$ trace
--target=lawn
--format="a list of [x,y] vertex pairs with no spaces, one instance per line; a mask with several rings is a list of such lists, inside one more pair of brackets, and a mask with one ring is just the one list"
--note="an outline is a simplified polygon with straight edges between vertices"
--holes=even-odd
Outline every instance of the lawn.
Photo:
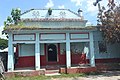
[[82,77],[87,75],[85,74],[60,74],[62,75],[54,76],[43,76],[45,75],[40,76],[28,77],[19,77],[19,76],[11,78],[7,78],[6,80],[49,80],[55,78],[59,78],[72,77]]
[[45,75],[31,77],[19,77],[19,76],[11,78],[7,78],[6,80],[51,80],[57,78],[65,78],[70,77],[68,78],[73,77],[73,78],[76,77],[83,77],[89,75],[98,75],[98,73],[90,73],[88,74],[82,73],[78,74],[63,74],[56,76],[43,76]]

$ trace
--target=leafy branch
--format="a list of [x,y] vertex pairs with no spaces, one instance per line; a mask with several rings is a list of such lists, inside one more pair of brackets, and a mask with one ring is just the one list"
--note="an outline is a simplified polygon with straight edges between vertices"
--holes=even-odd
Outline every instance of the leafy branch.
[[5,27],[10,25],[13,24],[17,25],[19,23],[21,14],[21,10],[18,8],[14,9],[12,9],[11,14],[11,16],[8,16],[6,21],[4,21],[4,25]]
[[120,42],[120,5],[116,5],[114,2],[114,0],[109,0],[108,3],[107,7],[105,8],[103,5],[102,8],[98,2],[98,4],[99,12],[97,18],[98,18],[97,22],[99,22],[97,24],[99,28],[99,29],[103,34],[104,40],[109,43],[111,43]]

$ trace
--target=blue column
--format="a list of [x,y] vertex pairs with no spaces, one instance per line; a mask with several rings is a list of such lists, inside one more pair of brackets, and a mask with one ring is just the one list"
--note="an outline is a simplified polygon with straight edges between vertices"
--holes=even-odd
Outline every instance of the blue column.
[[8,72],[10,72],[14,71],[14,48],[12,43],[13,41],[13,37],[12,33],[7,34],[9,35],[8,42],[8,59],[7,66]]
[[36,37],[35,48],[35,68],[36,70],[40,70],[40,48],[39,37],[39,33],[36,33]]
[[66,33],[66,64],[67,68],[70,68],[71,66],[71,60],[70,47],[70,38],[69,33]]
[[90,63],[92,67],[95,67],[95,61],[94,48],[94,43],[93,36],[93,32],[90,32],[89,36],[90,34]]

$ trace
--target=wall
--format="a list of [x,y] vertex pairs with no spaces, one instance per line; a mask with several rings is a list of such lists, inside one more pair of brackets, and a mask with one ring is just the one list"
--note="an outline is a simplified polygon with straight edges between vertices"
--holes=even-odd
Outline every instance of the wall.
[[[86,43],[83,43],[77,42],[75,43],[71,43],[71,64],[80,64],[87,63],[86,56],[86,54],[84,54],[85,50],[84,51],[84,47]],[[66,58],[66,47],[65,43],[61,43],[60,46],[60,64],[65,65],[67,64],[65,64]]]
[[[16,65],[16,67],[34,67],[35,65],[35,58],[34,54],[35,55],[34,51],[35,45],[33,44],[21,44],[23,45],[19,45],[19,56],[18,61]],[[49,44],[41,44],[41,54],[40,58],[41,66],[51,65],[55,65],[57,64],[62,65],[66,65],[66,50],[65,52],[66,47],[65,43],[57,43],[59,44],[54,44],[56,45],[58,49],[57,54],[58,54],[58,58],[56,59],[58,59],[56,63],[51,63],[47,62],[47,56],[46,58],[47,54],[47,45]],[[74,45],[78,45],[77,46],[75,50],[78,49],[81,51],[79,52],[80,51],[76,52],[76,50],[74,53],[74,50],[71,54],[71,63],[74,64],[82,64],[87,62],[86,59],[86,54],[82,54],[82,52],[84,52],[82,43],[78,43],[78,44],[75,43]],[[75,47],[73,47],[75,46],[71,47],[72,51]],[[72,46],[73,44],[73,43],[71,44]]]
[[[33,44],[20,44],[19,47],[18,51],[19,49],[18,54],[19,52],[18,56],[18,60],[16,66],[17,67],[34,67],[35,65],[35,45]],[[41,52],[40,50],[41,56],[40,55],[41,58],[41,65],[45,65],[46,62],[45,61],[46,58],[44,50],[44,44],[41,44],[40,49],[41,47]]]
[[106,42],[107,52],[105,53],[101,53],[99,52],[99,48],[98,41],[103,41],[103,39],[101,33],[99,31],[95,31],[94,34],[94,46],[95,50],[94,48],[95,52],[95,58],[98,59],[105,59],[116,58],[120,58],[120,51],[119,47],[120,49],[120,44],[119,43],[111,44],[107,44]]
[[[74,22],[70,21],[46,21],[48,22],[43,21],[41,22],[26,22],[23,24],[27,27],[28,26],[29,27],[30,26],[44,28],[84,28],[85,27],[85,23],[87,22],[81,21],[83,22],[77,21],[72,21]],[[56,27],[56,25],[57,25],[57,26]]]

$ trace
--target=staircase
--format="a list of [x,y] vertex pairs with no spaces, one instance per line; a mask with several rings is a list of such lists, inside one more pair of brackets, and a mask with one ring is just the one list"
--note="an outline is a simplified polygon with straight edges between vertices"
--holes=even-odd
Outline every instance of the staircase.
[[60,75],[59,70],[46,70],[45,73],[46,76],[51,76]]

